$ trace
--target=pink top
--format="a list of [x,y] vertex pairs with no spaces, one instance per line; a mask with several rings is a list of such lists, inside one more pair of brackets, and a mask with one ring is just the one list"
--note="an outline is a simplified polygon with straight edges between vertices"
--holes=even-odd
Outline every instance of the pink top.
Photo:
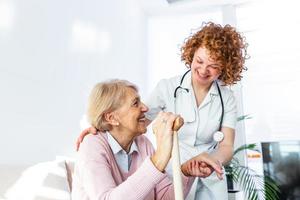
[[[150,157],[154,152],[153,146],[145,136],[138,136],[135,140],[139,151],[132,154],[132,161],[130,169],[127,173],[123,172],[118,166],[113,153],[108,143],[106,133],[100,133],[102,134],[94,135],[90,134],[86,136],[80,147],[78,154],[78,158],[76,163],[73,181],[72,200],[92,200],[109,199],[118,200],[122,199],[135,200],[174,199],[174,192],[172,183],[166,174],[161,172],[155,167],[150,159]],[[183,175],[182,178],[183,182],[184,194],[186,196],[190,189],[194,180],[194,177],[187,177]]]

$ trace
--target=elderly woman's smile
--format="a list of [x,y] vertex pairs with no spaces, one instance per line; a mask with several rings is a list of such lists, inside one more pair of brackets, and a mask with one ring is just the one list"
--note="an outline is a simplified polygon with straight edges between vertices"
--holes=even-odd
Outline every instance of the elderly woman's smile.
[[121,129],[130,135],[134,135],[136,136],[146,132],[146,118],[144,113],[148,111],[148,107],[141,101],[137,91],[131,88],[127,88],[126,91],[126,95],[124,98],[122,106],[116,111],[116,118],[119,123],[119,128]]
[[144,123],[146,122],[146,118],[145,115],[142,115],[138,120],[139,122]]

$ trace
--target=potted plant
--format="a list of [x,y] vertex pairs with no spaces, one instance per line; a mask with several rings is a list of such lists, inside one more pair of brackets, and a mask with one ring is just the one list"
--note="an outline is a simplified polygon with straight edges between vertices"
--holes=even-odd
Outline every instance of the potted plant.
[[257,200],[261,199],[268,200],[275,200],[279,199],[279,189],[274,180],[270,176],[264,175],[259,175],[252,169],[246,166],[242,165],[239,161],[235,156],[240,152],[246,150],[251,150],[258,151],[256,148],[256,144],[245,144],[240,147],[234,151],[234,156],[232,160],[225,166],[226,177],[227,177],[229,189],[233,189],[233,183],[237,184],[244,193],[246,199],[251,200]]
[[[251,200],[257,200],[261,199],[268,200],[275,200],[279,199],[279,189],[274,180],[270,176],[266,175],[259,175],[252,169],[248,167],[241,164],[237,158],[237,154],[246,150],[251,150],[259,152],[260,151],[256,148],[256,144],[245,144],[236,149],[233,154],[233,158],[228,164],[224,166],[226,174],[228,186],[228,189],[232,191],[234,182],[239,188],[239,189],[243,191],[246,199]],[[236,120],[239,121],[252,118],[248,115],[243,115]]]

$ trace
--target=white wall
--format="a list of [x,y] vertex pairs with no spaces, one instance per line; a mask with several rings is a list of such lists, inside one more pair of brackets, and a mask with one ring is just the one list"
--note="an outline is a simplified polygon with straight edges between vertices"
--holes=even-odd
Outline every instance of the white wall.
[[139,85],[142,94],[146,93],[146,63],[145,59],[146,53],[145,42],[146,20],[137,0],[121,0],[107,1],[103,0],[71,1],[47,0],[0,0],[0,89],[1,93],[0,102],[0,164],[30,164],[54,159],[55,155],[69,155],[74,153],[74,143],[76,136],[80,133],[79,123],[85,111],[86,100],[92,86],[99,81],[115,77],[128,79]]

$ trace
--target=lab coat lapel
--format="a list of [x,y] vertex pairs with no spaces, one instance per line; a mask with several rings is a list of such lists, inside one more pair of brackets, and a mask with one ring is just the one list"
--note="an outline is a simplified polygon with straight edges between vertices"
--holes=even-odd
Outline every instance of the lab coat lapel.
[[199,110],[203,108],[209,104],[210,103],[212,103],[216,95],[218,95],[217,89],[215,84],[217,83],[213,82],[206,96],[201,104],[199,108]]
[[210,120],[210,112],[212,108],[214,99],[215,99],[216,95],[218,95],[216,88],[215,83],[213,83],[210,88],[205,98],[201,104],[198,109],[199,113],[199,117],[200,129],[203,130],[205,129],[203,128],[207,125],[209,118]]
[[193,101],[195,101],[194,99],[192,86],[191,85],[191,73],[189,72],[184,79],[182,85],[183,88],[185,88],[189,89],[189,92],[183,89],[179,89],[177,94],[176,105],[176,113],[181,115],[183,118],[185,122],[194,122],[196,118],[196,108]]

